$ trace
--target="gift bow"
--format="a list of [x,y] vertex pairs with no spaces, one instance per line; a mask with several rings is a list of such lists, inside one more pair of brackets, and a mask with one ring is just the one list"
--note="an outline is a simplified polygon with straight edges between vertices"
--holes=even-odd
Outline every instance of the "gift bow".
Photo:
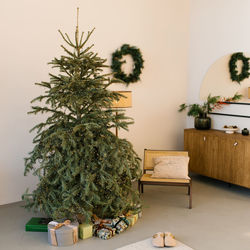
[[103,219],[99,218],[96,214],[93,214],[93,216],[95,224],[99,224],[108,223],[110,222],[110,219]]
[[52,228],[50,229],[55,230],[56,230],[62,227],[63,226],[70,225],[71,221],[70,220],[65,220],[63,223],[59,223],[55,226]]
[[78,239],[78,231],[77,227],[70,226],[71,222],[70,220],[66,220],[62,223],[53,224],[55,225],[54,227],[50,229],[51,240],[51,244],[55,246],[58,246],[57,238],[56,237],[56,233],[55,231],[60,228],[64,226],[69,226],[73,228],[73,243],[76,243]]

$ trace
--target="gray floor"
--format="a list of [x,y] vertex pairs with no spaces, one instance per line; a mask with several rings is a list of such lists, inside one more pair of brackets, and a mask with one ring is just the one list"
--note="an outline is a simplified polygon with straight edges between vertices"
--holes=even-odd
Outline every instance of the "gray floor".
[[[101,250],[112,250],[117,248],[149,237],[156,232],[161,231],[171,231],[176,237],[180,241],[197,250],[246,250],[250,249],[250,189],[246,189],[236,186],[229,187],[228,184],[199,176],[193,176],[193,209],[187,209],[188,199],[185,188],[177,187],[169,187],[147,186],[145,188],[143,198],[144,202],[143,217],[138,221],[136,225],[120,235],[106,241],[96,238],[92,238],[78,243],[71,247],[62,247],[66,250],[70,249]],[[0,206],[0,250],[34,250],[57,249],[47,244],[47,233],[31,232],[25,232],[24,229],[25,224],[33,214],[20,207],[21,203]]]

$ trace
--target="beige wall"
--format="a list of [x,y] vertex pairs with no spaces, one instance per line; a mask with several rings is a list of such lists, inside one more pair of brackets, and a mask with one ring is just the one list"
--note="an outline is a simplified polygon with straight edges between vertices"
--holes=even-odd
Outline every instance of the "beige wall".
[[[207,82],[207,76],[215,63],[220,62],[221,58],[227,58],[224,56],[239,52],[249,53],[250,49],[250,33],[246,27],[249,22],[250,24],[250,0],[221,0],[217,1],[205,0],[191,0],[190,15],[190,41],[189,58],[188,93],[187,97],[189,103],[196,103],[201,102],[200,98],[200,90],[203,80]],[[219,116],[211,115],[212,119],[212,127],[216,129],[221,129],[225,125],[236,125],[241,129],[246,127],[250,128],[250,118],[244,118],[225,116]],[[229,75],[229,70],[225,70],[224,72],[218,72],[217,79],[215,76],[212,80],[216,88],[214,92],[222,95],[221,89],[224,79],[223,77],[227,78]],[[246,108],[238,105],[231,105],[231,107],[225,107],[223,112],[227,113],[236,114],[241,111],[238,109]],[[241,87],[250,87],[250,78],[243,81]],[[193,127],[193,117],[187,120],[187,127]],[[242,112],[242,114],[250,114],[250,105],[247,111]],[[233,86],[238,83],[230,82]],[[225,96],[229,93],[225,90]]]
[[1,83],[0,100],[1,125],[0,136],[1,140],[0,149],[0,205],[21,200],[21,195],[28,186],[32,189],[37,179],[31,176],[23,178],[24,163],[23,159],[32,148],[32,139],[35,134],[29,134],[29,130],[43,118],[25,114],[30,110],[30,100],[40,94],[42,89],[35,87],[33,83],[48,79],[48,74],[51,70],[47,63],[55,56],[59,56],[62,51],[59,46],[62,42],[57,31],[59,29],[72,35],[75,28],[76,7],[80,6],[80,29],[86,31],[96,28],[91,40],[95,45],[94,49],[103,57],[110,59],[113,51],[125,43],[137,46],[141,49],[145,62],[145,68],[141,77],[141,81],[126,88],[122,85],[118,85],[112,88],[119,90],[131,90],[133,94],[133,107],[127,111],[128,115],[134,118],[135,124],[131,126],[129,133],[120,131],[118,135],[127,137],[133,144],[138,154],[142,157],[144,148],[156,148],[177,149],[182,148],[183,129],[185,122],[185,115],[177,113],[177,106],[186,99],[187,59],[189,24],[189,0],[93,0],[77,1],[55,0],[51,1],[25,0],[20,1],[8,0],[1,1],[0,18],[1,31],[0,50]]

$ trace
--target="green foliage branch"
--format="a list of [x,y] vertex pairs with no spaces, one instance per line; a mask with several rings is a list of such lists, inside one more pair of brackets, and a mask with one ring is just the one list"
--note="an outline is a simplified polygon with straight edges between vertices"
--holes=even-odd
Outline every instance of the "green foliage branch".
[[[92,46],[85,46],[93,30],[83,40],[84,32],[78,39],[78,29],[75,34],[75,42],[71,40],[68,35],[59,31],[63,39],[72,50],[62,45],[65,54],[59,58],[55,58],[49,63],[54,68],[59,68],[60,74],[49,74],[50,81],[44,81],[35,84],[44,88],[45,93],[32,100],[32,109],[28,114],[47,114],[47,119],[34,127],[31,131],[36,131],[36,135],[33,140],[34,148],[25,159],[25,175],[31,172],[40,179],[35,190],[30,193],[27,189],[22,197],[26,208],[41,212],[54,219],[74,219],[78,217],[84,217],[88,222],[94,213],[101,218],[118,216],[131,210],[135,211],[140,209],[140,200],[138,191],[133,189],[132,182],[139,179],[141,175],[140,164],[140,159],[134,150],[132,144],[125,139],[118,138],[110,131],[115,127],[128,130],[128,125],[134,123],[132,119],[125,116],[124,110],[119,110],[118,115],[114,113],[118,110],[112,108],[113,100],[119,100],[121,94],[108,90],[109,85],[118,82],[108,74],[102,74],[103,68],[108,67],[105,63],[106,59],[100,58],[97,53],[91,51]],[[33,105],[39,101],[40,105]]]
[[240,100],[242,97],[242,95],[237,93],[234,93],[236,94],[232,97],[228,98],[223,98],[220,96],[211,96],[211,94],[209,94],[206,101],[202,104],[189,104],[189,105],[184,103],[179,106],[179,110],[177,111],[181,112],[187,109],[188,109],[188,111],[187,115],[189,116],[198,117],[202,117],[206,116],[209,112],[211,112],[216,108],[221,108],[222,106],[227,104],[227,102],[232,102]]
[[[140,75],[142,70],[144,66],[143,67],[144,59],[143,61],[142,55],[139,49],[134,46],[131,46],[127,44],[122,45],[122,46],[120,50],[119,49],[115,51],[112,55],[112,62],[111,69],[112,69],[114,73],[114,77],[118,78],[124,82],[128,85],[131,83],[136,82],[140,79]],[[121,61],[121,60],[124,55],[129,55],[133,58],[134,64],[133,71],[128,75],[123,72],[121,68],[123,63],[126,63],[126,60]]]
[[[231,58],[229,62],[229,68],[231,80],[234,81],[238,82],[240,85],[240,82],[249,77],[249,58],[246,58],[241,51],[236,53],[232,54]],[[242,61],[242,68],[240,74],[237,70],[237,61],[240,61],[238,60]]]

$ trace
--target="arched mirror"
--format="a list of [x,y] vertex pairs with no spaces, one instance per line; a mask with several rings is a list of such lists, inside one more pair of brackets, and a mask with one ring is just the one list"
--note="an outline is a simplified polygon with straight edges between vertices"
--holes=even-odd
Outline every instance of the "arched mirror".
[[[238,102],[232,103],[229,102],[228,105],[223,105],[223,109],[213,111],[212,114],[221,115],[233,116],[244,117],[250,118],[250,95],[249,91],[250,87],[250,77],[243,80],[239,83],[235,81],[232,81],[229,69],[229,62],[233,54],[229,54],[220,58],[213,64],[210,67],[206,73],[200,88],[200,99],[205,101],[207,97],[210,93],[213,97],[218,95],[227,98],[232,97],[236,92],[243,95],[242,99]],[[236,65],[236,69],[240,74],[243,64],[241,60],[237,60]],[[245,57],[250,58],[250,53],[243,53]]]

